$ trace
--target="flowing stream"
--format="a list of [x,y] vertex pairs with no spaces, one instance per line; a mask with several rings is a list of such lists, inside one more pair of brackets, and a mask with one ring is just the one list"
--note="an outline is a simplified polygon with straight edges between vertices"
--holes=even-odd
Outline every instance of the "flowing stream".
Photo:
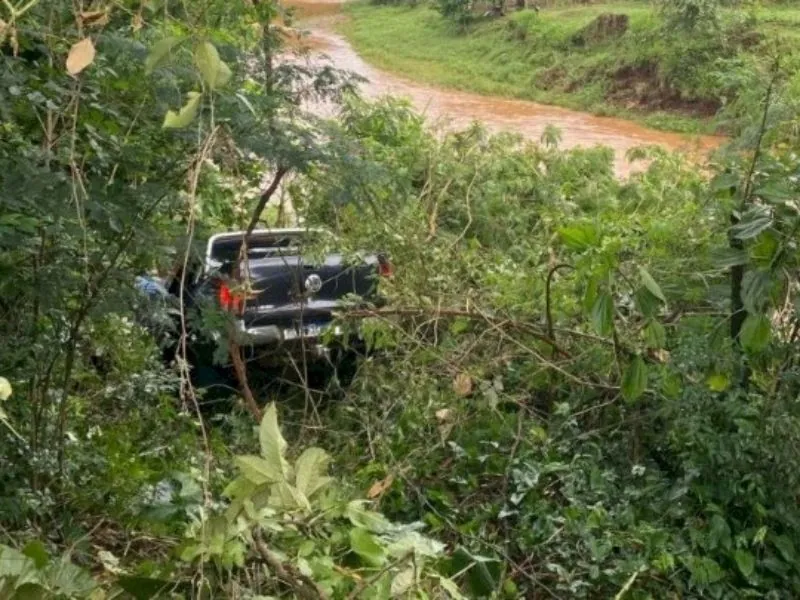
[[537,142],[548,125],[556,126],[562,133],[561,147],[587,147],[602,145],[612,148],[615,154],[615,169],[621,177],[645,166],[642,162],[630,163],[625,159],[628,149],[643,145],[659,145],[669,149],[683,151],[700,161],[710,151],[719,146],[724,138],[712,136],[693,136],[655,130],[624,119],[596,116],[586,113],[528,101],[481,95],[417,83],[409,79],[379,70],[366,63],[342,36],[335,32],[336,19],[342,18],[339,0],[318,1],[290,0],[289,4],[297,8],[298,27],[311,33],[303,42],[315,56],[327,57],[335,67],[359,74],[367,80],[360,90],[366,97],[375,98],[387,95],[406,97],[431,121],[459,128],[465,127],[476,121],[480,121],[491,130],[515,132]]

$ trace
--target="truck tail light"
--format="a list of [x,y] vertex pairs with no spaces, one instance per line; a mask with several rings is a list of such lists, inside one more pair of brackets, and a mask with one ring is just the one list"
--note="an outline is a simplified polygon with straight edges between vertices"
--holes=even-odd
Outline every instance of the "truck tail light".
[[243,310],[243,302],[241,297],[233,293],[229,286],[224,282],[220,282],[218,290],[218,298],[220,306],[223,310],[241,314]]

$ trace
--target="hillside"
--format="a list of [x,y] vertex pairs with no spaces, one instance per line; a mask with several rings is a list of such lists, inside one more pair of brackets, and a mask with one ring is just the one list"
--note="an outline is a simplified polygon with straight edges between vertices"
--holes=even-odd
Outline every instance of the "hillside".
[[663,14],[652,5],[644,2],[601,2],[512,11],[500,18],[473,17],[464,26],[442,17],[435,4],[405,5],[379,5],[360,2],[347,5],[348,19],[339,27],[362,56],[379,67],[429,83],[479,93],[534,100],[607,115],[622,115],[644,120],[651,126],[682,131],[730,131],[730,126],[711,119],[747,85],[739,71],[748,62],[765,60],[775,47],[789,49],[800,45],[800,8],[782,5],[750,10],[724,9],[714,31],[666,32]]

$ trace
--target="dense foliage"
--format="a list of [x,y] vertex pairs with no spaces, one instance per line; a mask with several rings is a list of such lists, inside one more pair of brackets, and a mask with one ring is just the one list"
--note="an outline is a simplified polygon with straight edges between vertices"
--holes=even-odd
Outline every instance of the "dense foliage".
[[[97,2],[82,8],[65,1],[2,4],[0,88],[0,598],[208,597],[391,598],[793,598],[800,595],[798,477],[800,366],[797,354],[800,167],[796,97],[791,69],[777,61],[746,62],[724,72],[743,83],[729,114],[741,134],[703,170],[655,147],[632,153],[648,167],[625,181],[615,177],[610,149],[561,150],[554,130],[537,145],[475,127],[456,133],[433,132],[407,105],[389,100],[369,104],[348,93],[353,78],[285,51],[275,4]],[[169,324],[168,308],[148,305],[132,286],[137,274],[182,264],[205,232],[257,222],[282,225],[293,217],[335,231],[343,253],[381,248],[397,267],[382,289],[390,303],[382,309],[341,312],[342,325],[361,323],[372,350],[349,387],[260,386],[253,366],[251,391],[266,408],[257,423],[233,391],[231,409],[204,413],[197,369],[183,352],[165,362],[152,324]],[[340,101],[337,118],[324,121],[305,113],[306,100]]]

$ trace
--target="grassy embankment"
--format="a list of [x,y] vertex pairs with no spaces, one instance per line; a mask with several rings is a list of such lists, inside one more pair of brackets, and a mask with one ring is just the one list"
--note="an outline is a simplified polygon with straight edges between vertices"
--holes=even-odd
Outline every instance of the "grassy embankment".
[[[652,5],[639,2],[618,2],[514,12],[502,18],[478,22],[462,33],[430,6],[378,6],[356,1],[345,8],[350,18],[340,25],[340,30],[364,58],[379,67],[427,83],[476,93],[532,100],[607,115],[625,116],[662,129],[692,132],[710,132],[719,128],[712,118],[732,90],[724,88],[718,58],[736,59],[764,51],[757,43],[780,35],[800,47],[800,8],[781,6],[758,9],[755,22],[737,25],[744,15],[727,12],[722,16],[726,33],[713,40],[700,36],[671,39],[661,33],[661,18]],[[575,43],[574,36],[603,13],[626,14],[630,20],[627,31],[619,37],[581,45]]]

